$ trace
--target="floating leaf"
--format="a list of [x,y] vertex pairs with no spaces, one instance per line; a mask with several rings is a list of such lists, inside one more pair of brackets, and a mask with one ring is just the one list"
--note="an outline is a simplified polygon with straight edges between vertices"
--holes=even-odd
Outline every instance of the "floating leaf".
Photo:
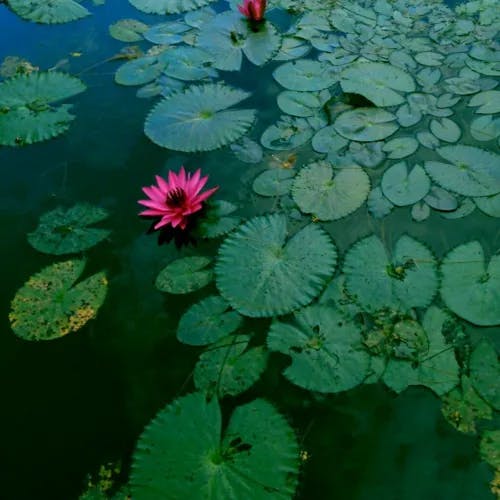
[[109,230],[87,227],[108,217],[107,211],[101,208],[85,204],[78,204],[66,210],[61,207],[41,215],[39,224],[34,232],[28,234],[28,241],[38,251],[49,254],[60,255],[80,252],[89,249],[104,239],[110,234]]
[[253,124],[255,117],[255,110],[243,109],[227,109],[247,98],[249,94],[241,90],[232,88],[222,84],[209,84],[202,86],[192,86],[183,92],[177,93],[165,99],[155,106],[146,119],[145,128],[145,133],[152,141],[159,145],[173,150],[189,152],[213,150],[235,141],[241,137]]
[[461,131],[457,124],[453,121],[447,118],[442,118],[440,119],[432,119],[430,123],[430,129],[433,134],[439,139],[448,142],[452,143],[456,142],[460,139],[461,135]]
[[364,381],[370,365],[370,356],[362,347],[362,340],[360,328],[352,321],[347,319],[339,312],[333,308],[323,305],[313,305],[294,313],[294,323],[287,323],[275,320],[272,324],[268,336],[267,342],[270,350],[284,353],[292,358],[292,363],[284,371],[285,376],[293,383],[308,390],[323,392],[339,392],[351,389]]
[[392,139],[385,143],[382,150],[387,153],[389,159],[401,159],[412,155],[418,149],[419,145],[418,141],[412,137],[399,137]]
[[293,171],[285,169],[271,169],[263,172],[254,180],[252,187],[256,193],[262,196],[281,196],[286,194],[290,191],[295,173]]
[[266,367],[268,355],[267,351],[261,346],[247,349],[250,339],[249,335],[233,335],[225,338],[208,348],[205,352],[201,354],[194,371],[194,383],[197,389],[217,394],[218,398],[228,395],[235,396],[245,391],[257,382]]
[[383,381],[391,388],[399,393],[411,385],[422,385],[428,387],[440,396],[449,392],[459,383],[459,367],[452,348],[447,344],[442,332],[443,326],[449,317],[444,311],[432,305],[426,312],[423,321],[423,326],[429,340],[429,348],[427,353],[420,355],[417,362],[398,359],[390,359],[383,374]]
[[313,130],[309,123],[303,118],[299,118],[291,117],[283,114],[277,122],[266,129],[262,135],[261,142],[264,147],[274,150],[288,150],[297,148],[309,140],[313,134]]
[[424,200],[427,205],[436,210],[448,212],[456,210],[458,206],[458,202],[456,197],[447,191],[437,186],[431,186],[429,193],[425,196]]
[[111,36],[116,39],[123,42],[137,42],[143,40],[143,33],[148,30],[148,26],[142,22],[132,19],[122,19],[109,26],[109,31]]
[[159,64],[157,56],[144,56],[126,62],[118,68],[115,74],[115,82],[121,85],[130,86],[143,85],[153,81],[162,73],[164,66]]
[[442,282],[441,287],[441,295],[447,307],[460,317],[474,324],[482,326],[491,326],[500,324],[500,255],[493,255],[487,267],[486,265],[483,248],[478,241],[472,241],[456,247],[444,257],[441,267]]
[[247,137],[243,137],[239,142],[231,144],[230,148],[234,153],[237,158],[241,161],[247,163],[261,163],[263,156],[263,151],[261,146],[256,142],[252,140]]
[[415,60],[419,63],[426,66],[440,66],[443,64],[444,56],[441,54],[436,52],[432,52],[422,52],[414,55]]
[[370,193],[368,197],[367,202],[368,210],[373,217],[378,218],[383,218],[391,212],[394,207],[394,205],[384,196],[380,187],[375,187]]
[[160,55],[159,59],[164,67],[163,73],[170,77],[185,81],[196,80],[217,76],[217,71],[210,67],[214,60],[212,56],[205,51],[195,47],[183,47],[174,47],[169,50],[164,52]]
[[155,286],[161,291],[173,294],[183,294],[192,292],[202,288],[212,281],[213,277],[213,273],[211,269],[205,269],[211,261],[211,259],[203,256],[191,256],[177,259],[168,264],[158,275],[155,282]]
[[492,217],[500,217],[500,193],[492,196],[486,197],[479,197],[473,199],[477,207],[484,213]]
[[460,388],[456,388],[442,397],[443,404],[442,408],[442,412],[447,421],[459,431],[465,433],[476,433],[476,421],[480,419],[492,419],[492,408],[480,397],[472,385],[470,380],[467,376],[462,376]]
[[318,94],[319,93],[290,91],[285,90],[277,96],[277,104],[282,111],[293,116],[306,117],[312,116],[316,114],[318,109],[322,106],[322,102]]
[[395,133],[399,126],[395,121],[397,117],[390,112],[377,108],[355,108],[357,109],[347,111],[339,115],[334,123],[335,130],[345,138],[361,142],[368,141],[378,141],[386,138]]
[[318,91],[332,86],[339,79],[332,66],[325,62],[316,61],[305,59],[288,62],[280,66],[273,72],[273,76],[278,83],[287,89],[297,91]]
[[481,396],[496,410],[500,410],[500,387],[498,383],[500,376],[500,363],[494,346],[488,340],[482,340],[475,348],[471,355],[470,362],[470,375],[472,383]]
[[175,14],[195,10],[210,3],[215,0],[129,0],[132,5],[138,9],[149,14]]
[[404,97],[398,92],[411,92],[415,91],[415,83],[411,75],[405,71],[388,63],[368,62],[355,62],[342,71],[340,78],[340,83],[343,91],[345,92],[358,94],[363,96],[372,102],[377,106],[391,106],[398,105],[404,102]]
[[461,200],[461,201],[457,209],[453,211],[442,213],[441,216],[447,219],[457,219],[465,217],[472,213],[476,207],[475,203],[469,198],[465,198]]
[[494,138],[500,137],[500,118],[495,118],[491,115],[485,115],[487,116],[476,117],[470,124],[470,132],[473,138],[479,141],[488,141],[496,139]]
[[197,232],[201,237],[210,238],[216,238],[229,232],[237,226],[241,222],[241,218],[237,216],[230,216],[237,208],[237,206],[229,202],[222,200],[207,201],[207,208],[202,220],[198,223]]
[[485,430],[482,436],[480,444],[480,451],[481,457],[493,467],[500,470],[500,432],[499,428],[494,430]]
[[29,144],[49,139],[58,136],[67,130],[74,117],[69,111],[72,107],[68,104],[54,105],[59,101],[67,99],[84,91],[86,87],[79,79],[59,72],[35,72],[8,79],[0,83],[0,145],[7,145],[11,146]]
[[285,216],[276,214],[252,218],[227,237],[220,248],[216,266],[216,282],[221,295],[237,310],[244,315],[256,317],[270,316],[287,313],[307,304],[318,295],[328,279],[333,273],[336,261],[336,250],[328,235],[318,227],[312,224],[305,227],[295,234],[287,241],[287,221]]
[[81,275],[85,266],[85,260],[69,260],[51,265],[46,267],[34,275],[19,289],[11,303],[11,310],[9,317],[12,329],[16,335],[26,340],[50,340],[61,337],[82,328],[87,322],[95,317],[106,296],[107,286],[107,280],[103,272],[98,273],[74,285]]
[[402,127],[410,127],[418,123],[422,118],[422,114],[419,109],[415,108],[416,107],[411,107],[407,104],[403,104],[396,112],[397,119],[399,123]]
[[229,311],[229,305],[222,297],[216,296],[210,296],[191,306],[183,315],[180,320],[177,331],[177,336],[178,340],[186,344],[193,345],[206,345],[215,342],[237,330],[242,325],[242,318],[236,311]]
[[9,6],[16,14],[25,19],[39,23],[47,24],[60,23],[64,23],[80,19],[89,15],[91,13],[77,1],[71,0],[59,0],[55,1],[39,0],[9,0]]
[[500,192],[500,159],[500,155],[471,146],[457,145],[438,148],[437,152],[442,158],[450,163],[430,161],[425,161],[425,168],[428,174],[439,184],[446,189],[467,196],[488,196]]
[[370,181],[368,175],[358,166],[354,165],[334,171],[328,162],[321,161],[312,163],[300,170],[294,181],[292,192],[294,200],[302,212],[312,214],[321,220],[335,220],[346,216],[353,212],[361,206],[367,198],[370,188]]
[[386,307],[409,309],[417,307],[426,307],[432,300],[437,290],[438,285],[435,260],[429,249],[421,243],[405,234],[395,244],[392,259],[389,258],[382,242],[377,236],[373,235],[361,240],[352,246],[348,251],[345,257],[343,271],[346,276],[346,288],[351,295],[355,296],[358,303],[368,310],[376,310]]
[[312,146],[314,150],[320,153],[326,153],[338,151],[342,149],[348,145],[349,141],[337,133],[332,125],[322,128],[316,133],[312,139]]
[[273,60],[282,61],[286,61],[299,58],[304,56],[308,54],[311,50],[311,46],[302,39],[292,36],[288,36],[283,38],[280,50]]
[[146,428],[140,437],[134,456],[131,477],[132,496],[137,499],[156,498],[183,498],[194,500],[233,498],[264,499],[270,496],[286,499],[293,497],[297,481],[299,452],[293,429],[271,404],[260,398],[235,409],[223,433],[222,430],[222,416],[217,397],[208,401],[204,393],[198,392],[180,398],[163,408]]
[[412,219],[418,222],[421,222],[425,220],[430,216],[431,210],[429,205],[422,201],[421,201],[419,202],[418,202],[414,205],[413,206],[411,210]]
[[398,206],[403,206],[412,205],[426,196],[429,191],[431,183],[423,168],[419,165],[415,165],[409,172],[407,163],[404,161],[396,164],[387,169],[384,174],[381,181],[381,187],[384,194],[392,203]]
[[472,97],[467,105],[473,107],[479,107],[474,112],[482,114],[500,113],[500,91],[492,90],[481,92]]
[[182,42],[186,33],[192,28],[183,22],[174,21],[170,21],[151,26],[144,34],[144,38],[152,43],[160,45],[174,45]]

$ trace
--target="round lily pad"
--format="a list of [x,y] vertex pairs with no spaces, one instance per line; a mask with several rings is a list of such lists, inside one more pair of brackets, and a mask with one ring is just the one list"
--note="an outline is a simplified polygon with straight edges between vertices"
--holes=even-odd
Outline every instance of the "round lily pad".
[[237,312],[227,310],[230,308],[228,303],[220,296],[210,296],[191,306],[183,315],[180,320],[177,331],[177,337],[181,342],[191,345],[206,345],[214,342],[234,332],[241,326],[242,318]]
[[0,83],[0,145],[14,146],[34,143],[55,137],[66,131],[74,117],[69,111],[72,107],[67,104],[55,104],[61,101],[83,92],[86,88],[82,81],[77,78],[58,72],[35,72],[10,78]]
[[394,205],[401,206],[412,205],[426,196],[431,186],[431,182],[425,171],[420,165],[415,165],[409,172],[407,163],[403,161],[392,166],[384,172],[381,182],[381,187],[384,194]]
[[430,129],[433,134],[439,139],[447,142],[454,143],[460,139],[461,135],[461,131],[457,124],[453,121],[447,118],[443,118],[439,119],[432,119],[430,123]]
[[481,396],[496,410],[500,410],[500,387],[498,383],[500,376],[500,363],[494,346],[488,340],[482,340],[477,345],[471,355],[470,360],[470,375],[472,383]]
[[478,197],[474,198],[474,202],[479,209],[484,213],[492,217],[500,217],[500,193],[487,197]]
[[314,150],[320,153],[326,153],[338,151],[342,149],[348,145],[349,141],[337,133],[332,125],[322,128],[316,133],[312,139],[312,146]]
[[254,180],[252,187],[254,191],[259,195],[268,197],[286,195],[290,191],[295,173],[289,169],[282,169],[276,168],[274,169],[270,169],[263,172]]
[[500,91],[494,90],[490,90],[481,92],[473,96],[469,101],[468,106],[477,107],[475,111],[476,113],[485,114],[500,113]]
[[12,301],[9,316],[11,327],[16,335],[26,340],[50,340],[58,338],[80,329],[90,320],[94,318],[105,299],[107,288],[107,280],[103,272],[97,273],[75,285],[75,283],[81,275],[85,266],[85,260],[69,260],[51,265],[46,267],[31,277],[18,291]]
[[307,59],[301,59],[288,62],[280,66],[273,72],[273,76],[278,83],[288,90],[301,91],[316,91],[328,88],[338,81],[338,75],[331,65],[325,62],[315,61]]
[[430,161],[425,161],[425,169],[432,179],[446,189],[467,196],[488,196],[500,192],[500,155],[471,146],[459,145],[440,147],[436,152],[449,163]]
[[224,338],[208,348],[205,352],[201,354],[194,371],[194,383],[197,389],[206,391],[210,394],[216,394],[219,398],[228,395],[235,396],[249,389],[260,377],[266,367],[268,355],[267,351],[261,346],[246,349],[251,337],[247,335],[235,335]]
[[474,324],[482,326],[491,326],[500,324],[500,255],[493,255],[486,266],[483,248],[478,241],[471,241],[455,248],[446,255],[442,262],[441,269],[442,280],[441,287],[441,295],[446,305],[458,316]]
[[189,152],[213,150],[235,141],[241,137],[251,126],[255,119],[256,110],[244,109],[228,109],[250,96],[247,92],[221,84],[208,84],[203,86],[192,86],[183,92],[176,93],[160,102],[148,115],[145,125],[145,133],[154,142],[159,145],[170,149]]
[[362,383],[368,372],[370,364],[370,356],[363,348],[360,328],[351,320],[346,319],[337,309],[323,305],[313,305],[294,313],[294,322],[273,321],[267,339],[268,348],[272,351],[278,351],[291,357],[293,362],[284,370],[284,375],[293,383],[308,390],[333,393],[348,390]]
[[140,437],[134,456],[130,482],[133,498],[141,499],[164,498],[184,498],[192,500],[235,498],[261,499],[273,497],[291,500],[295,491],[299,466],[299,449],[293,430],[287,422],[271,404],[262,399],[257,399],[235,409],[223,431],[221,410],[217,398],[207,400],[206,393],[198,392],[180,398],[163,408],[146,428]]
[[277,103],[279,107],[283,112],[294,116],[307,117],[315,115],[322,104],[322,102],[317,93],[309,92],[301,92],[284,90],[277,97]]
[[191,26],[179,21],[168,21],[162,23],[156,24],[150,27],[144,34],[145,39],[155,44],[162,45],[174,45],[182,42],[186,33],[191,30]]
[[283,115],[276,123],[268,127],[263,133],[261,138],[261,142],[264,147],[274,150],[285,150],[294,149],[306,143],[312,136],[314,132],[307,120],[303,118],[291,117],[287,115]]
[[122,19],[109,26],[109,31],[111,36],[116,39],[120,41],[127,42],[138,42],[144,39],[142,35],[148,29],[147,25],[139,21],[132,19]]
[[207,52],[196,47],[192,47],[176,46],[164,52],[160,55],[159,59],[164,66],[164,74],[173,78],[186,81],[195,80],[200,80],[206,78],[217,76],[217,71],[210,66],[214,60],[212,56]]
[[65,23],[83,18],[91,14],[89,11],[77,1],[73,0],[59,0],[55,1],[39,0],[9,0],[9,7],[18,15],[23,18],[34,22],[46,24]]
[[210,3],[215,0],[129,0],[132,5],[138,9],[149,14],[175,14],[195,10]]
[[412,137],[397,137],[386,142],[383,147],[382,150],[387,153],[389,159],[401,159],[412,155],[418,149],[419,145],[418,141]]
[[230,215],[237,210],[237,206],[224,200],[215,200],[207,202],[207,207],[203,217],[198,223],[196,231],[199,236],[206,238],[217,238],[233,230],[241,221],[240,217]]
[[340,78],[340,83],[343,91],[358,94],[363,96],[379,107],[388,106],[395,106],[403,103],[405,99],[400,92],[412,92],[416,89],[413,77],[408,73],[402,69],[387,63],[371,62],[355,62],[342,71]]
[[458,205],[457,199],[454,195],[447,191],[437,186],[431,186],[429,192],[424,199],[425,203],[435,210],[446,212],[451,212],[457,209]]
[[470,124],[470,131],[471,135],[475,140],[480,141],[488,141],[493,140],[498,137],[500,137],[500,118],[495,118],[491,115],[486,115],[475,118]]
[[346,287],[349,293],[354,296],[359,304],[368,310],[376,310],[388,307],[394,308],[411,309],[417,307],[425,307],[430,304],[437,290],[438,283],[435,258],[427,247],[411,237],[404,235],[397,241],[391,258],[389,258],[383,243],[377,236],[373,235],[361,240],[352,246],[346,253],[343,271],[346,276]]
[[392,135],[398,130],[399,126],[396,121],[396,116],[389,112],[382,109],[374,108],[357,108],[345,112],[339,115],[334,123],[335,130],[342,136],[348,139],[363,142],[378,141],[386,138]]
[[110,234],[109,230],[87,227],[101,221],[108,217],[107,210],[86,204],[78,204],[66,210],[60,207],[41,216],[39,224],[34,232],[28,234],[28,241],[38,251],[49,254],[60,255],[80,252],[89,249],[104,239]]
[[335,220],[346,216],[358,209],[365,201],[370,190],[370,181],[368,175],[357,165],[335,170],[331,166],[328,162],[320,161],[311,164],[305,168],[301,169],[293,184],[292,192],[294,200],[302,212],[312,214],[321,220]]
[[320,293],[327,280],[332,276],[336,261],[336,250],[328,235],[316,225],[310,224],[299,231],[287,240],[287,218],[283,215],[275,214],[252,218],[227,237],[220,248],[215,270],[217,286],[222,296],[240,313],[248,316],[261,317],[287,313],[307,304]]
[[174,260],[163,269],[156,278],[155,285],[160,291],[167,292],[173,294],[183,294],[192,292],[202,288],[211,282],[213,278],[213,273],[211,269],[206,269],[211,262],[211,258],[200,256],[191,256]]
[[158,58],[155,56],[143,56],[125,63],[116,70],[115,77],[115,82],[119,84],[129,86],[144,85],[154,80],[161,75],[164,66],[158,62]]

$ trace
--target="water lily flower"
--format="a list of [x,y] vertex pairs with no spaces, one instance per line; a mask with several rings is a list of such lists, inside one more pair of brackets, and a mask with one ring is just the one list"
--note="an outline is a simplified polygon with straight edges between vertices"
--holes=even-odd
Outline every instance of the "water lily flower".
[[266,0],[244,0],[243,5],[238,5],[238,10],[251,21],[262,21],[264,18],[264,14],[266,7]]
[[208,176],[201,177],[201,169],[196,170],[195,174],[187,173],[182,165],[178,173],[168,171],[168,180],[156,175],[156,185],[142,188],[148,199],[137,202],[149,208],[139,213],[140,216],[160,217],[159,221],[154,226],[154,231],[170,225],[173,228],[185,229],[192,215],[201,210],[203,206],[203,202],[217,190],[218,186],[201,193],[208,179]]

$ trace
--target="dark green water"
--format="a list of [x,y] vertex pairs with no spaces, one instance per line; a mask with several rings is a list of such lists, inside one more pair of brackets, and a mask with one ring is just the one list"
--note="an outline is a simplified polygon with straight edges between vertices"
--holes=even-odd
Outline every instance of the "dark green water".
[[[246,205],[250,182],[259,170],[237,161],[227,150],[188,156],[159,148],[143,135],[143,120],[153,101],[135,98],[135,89],[120,87],[112,81],[118,63],[105,63],[81,74],[89,89],[73,101],[77,119],[63,137],[21,149],[0,148],[0,221],[3,234],[0,255],[2,263],[0,361],[1,398],[0,417],[0,498],[7,500],[35,499],[66,500],[77,498],[84,488],[86,474],[97,470],[102,463],[123,459],[125,472],[138,435],[157,410],[174,398],[194,388],[190,376],[200,351],[180,344],[174,336],[178,320],[184,309],[216,288],[185,296],[168,296],[155,290],[153,282],[159,271],[173,258],[191,253],[214,254],[217,246],[202,242],[196,250],[177,251],[173,246],[157,247],[155,238],[144,234],[148,224],[137,217],[140,187],[151,183],[152,176],[183,164],[192,169],[202,167],[210,176],[210,183],[220,185],[220,197],[240,204],[243,214],[259,213],[266,205]],[[281,358],[276,357],[261,381],[239,402],[262,396],[274,400],[296,430],[302,447],[312,455],[303,468],[298,493],[300,499],[383,500],[478,500],[494,498],[489,491],[490,469],[478,456],[477,439],[458,434],[441,416],[439,399],[429,391],[415,387],[397,396],[381,386],[364,386],[344,394],[317,398],[288,384],[280,374]],[[9,304],[18,288],[33,274],[55,259],[38,253],[27,243],[26,234],[34,229],[41,214],[61,204],[70,205],[79,200],[103,206],[112,214],[106,225],[113,230],[110,240],[89,251],[88,273],[106,268],[109,280],[108,297],[98,316],[78,333],[53,342],[28,343],[15,337],[8,323]],[[124,1],[110,0],[91,17],[62,26],[41,26],[23,21],[0,5],[0,60],[9,55],[21,56],[46,70],[68,57],[67,72],[78,75],[82,70],[117,53],[124,45],[108,36],[108,24],[130,16],[154,24],[159,19],[136,11]],[[408,212],[398,212],[380,222],[371,220],[364,210],[347,221],[326,224],[331,233],[343,235],[337,241],[341,253],[362,236],[375,232],[389,245],[405,232],[428,242],[439,257],[465,239],[478,239],[490,254],[500,245],[498,221],[483,215],[447,222],[446,231],[432,218],[423,225],[412,223]],[[269,67],[225,79],[243,88],[266,90],[269,101],[258,102],[263,120],[252,134],[255,139],[273,118],[265,114],[279,89],[269,78]],[[81,52],[81,57],[71,57],[70,52]]]

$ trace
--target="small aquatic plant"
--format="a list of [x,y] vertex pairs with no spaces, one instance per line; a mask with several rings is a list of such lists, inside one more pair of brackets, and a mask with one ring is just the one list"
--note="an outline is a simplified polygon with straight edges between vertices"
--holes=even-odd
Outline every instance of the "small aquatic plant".
[[154,230],[158,230],[165,226],[169,226],[183,230],[187,227],[191,217],[202,209],[204,202],[218,189],[218,185],[200,194],[208,179],[208,176],[201,177],[201,168],[193,174],[187,173],[182,165],[178,173],[169,171],[167,180],[157,175],[156,179],[157,185],[143,187],[144,192],[149,198],[145,200],[139,200],[139,204],[149,208],[141,212],[141,216],[161,218],[154,226]]

